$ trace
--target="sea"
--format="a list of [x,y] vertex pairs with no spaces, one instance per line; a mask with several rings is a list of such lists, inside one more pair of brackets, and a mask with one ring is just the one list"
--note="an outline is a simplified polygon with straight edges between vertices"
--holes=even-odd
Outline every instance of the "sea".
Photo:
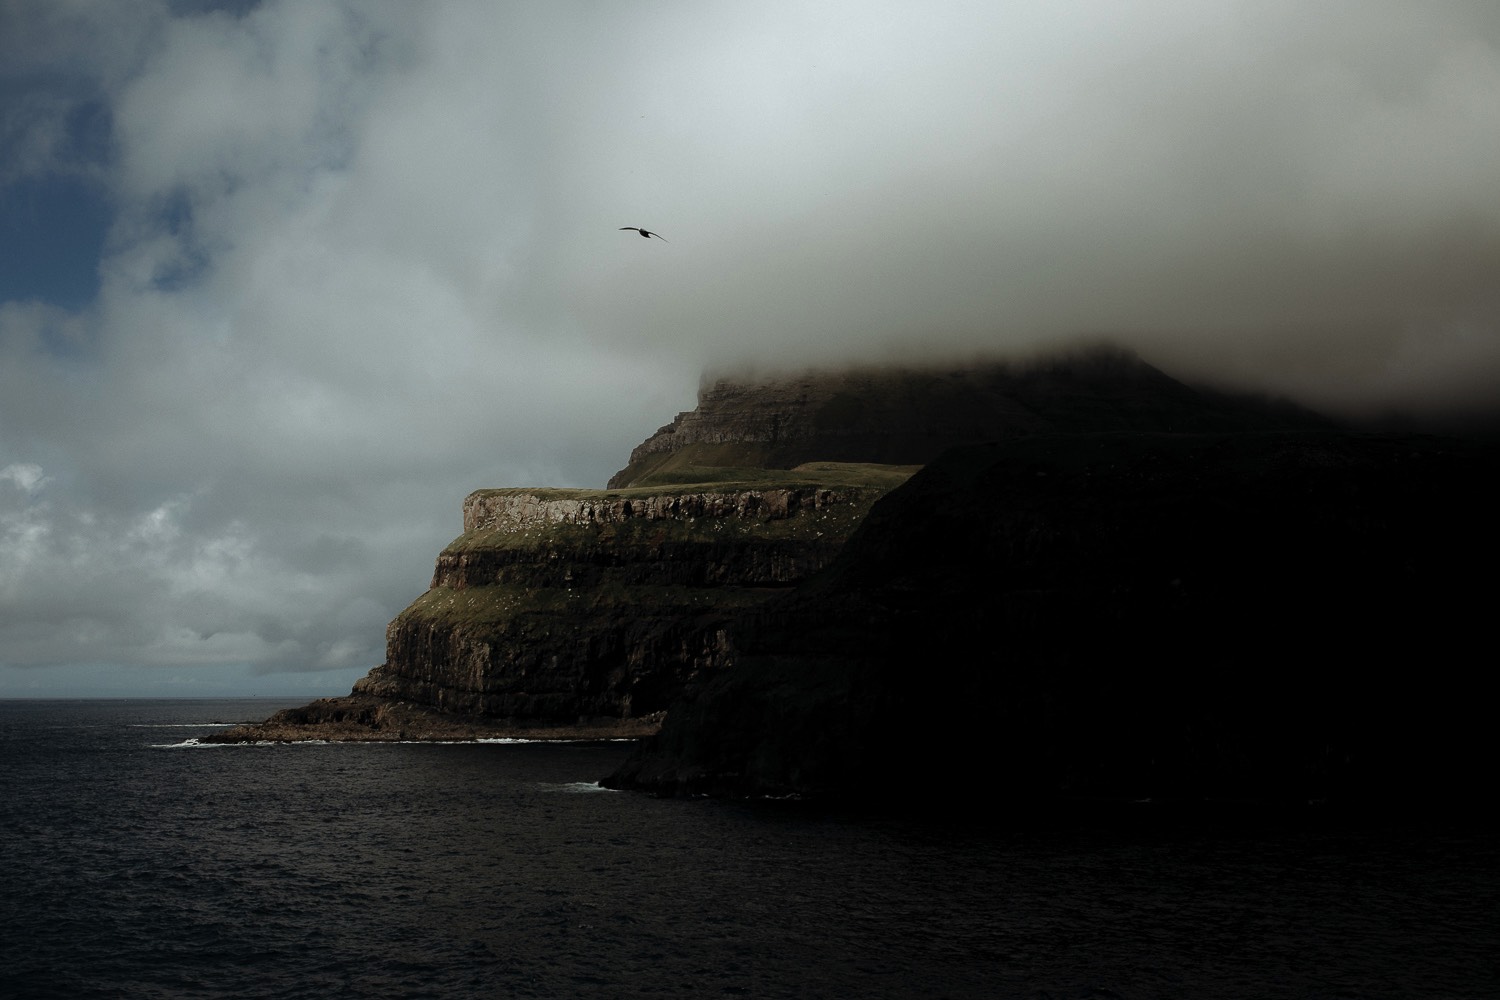
[[1148,802],[1037,810],[981,783],[943,814],[901,812],[901,788],[891,788],[891,808],[849,813],[793,801],[667,799],[603,789],[597,782],[631,751],[628,742],[540,743],[208,745],[197,741],[227,724],[264,718],[285,702],[260,700],[0,701],[0,998],[680,998],[1337,998],[1500,997],[1500,837],[1491,821],[1401,815],[1331,816],[1314,809],[1270,812],[1252,805],[1186,809]]

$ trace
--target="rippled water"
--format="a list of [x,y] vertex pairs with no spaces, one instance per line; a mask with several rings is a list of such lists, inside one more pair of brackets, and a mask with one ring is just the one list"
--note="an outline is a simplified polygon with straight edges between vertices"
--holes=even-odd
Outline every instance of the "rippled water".
[[963,824],[827,815],[788,805],[658,800],[594,786],[630,748],[623,744],[181,746],[216,723],[267,716],[275,702],[0,702],[0,997],[715,997],[1500,997],[1500,841],[1490,828],[1412,823],[1373,826],[1281,821],[1231,829],[1221,822],[1163,822],[1144,810],[1122,816]]

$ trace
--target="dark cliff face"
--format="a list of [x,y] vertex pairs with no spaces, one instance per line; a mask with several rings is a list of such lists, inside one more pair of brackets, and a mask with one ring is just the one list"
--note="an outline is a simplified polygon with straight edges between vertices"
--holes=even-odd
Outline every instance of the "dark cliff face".
[[356,694],[419,703],[446,713],[551,723],[638,718],[663,711],[688,679],[725,666],[731,654],[726,628],[732,617],[780,593],[828,563],[877,497],[906,473],[886,473],[887,486],[702,487],[670,493],[500,490],[479,491],[465,502],[465,533],[439,555],[431,588],[392,622],[387,631],[387,662],[356,684]]
[[1237,797],[1349,801],[1453,795],[1494,762],[1476,668],[1492,643],[1489,575],[1497,554],[1493,483],[1499,462],[1494,446],[1435,438],[1301,433],[1221,435],[1077,435],[1036,437],[950,452],[879,503],[833,564],[789,596],[750,613],[733,631],[740,653],[733,670],[693,686],[670,711],[661,736],[610,781],[663,792],[850,797],[993,796]]
[[[1092,431],[1242,431],[1323,423],[1295,408],[1229,398],[1183,385],[1125,352],[1104,348],[1020,363],[814,373],[749,383],[721,380],[704,386],[699,406],[642,444],[608,490],[481,489],[465,501],[463,534],[438,557],[431,588],[392,622],[387,633],[387,661],[355,685],[356,704],[326,704],[304,715],[310,721],[391,731],[438,731],[430,720],[417,723],[394,709],[396,703],[490,724],[505,719],[520,727],[659,716],[688,683],[733,664],[738,621],[827,566],[878,497],[951,445],[981,439]],[[1001,513],[975,511],[977,531]],[[949,500],[934,492],[929,502],[944,507]],[[908,512],[920,532],[921,512]]]
[[1326,420],[1287,404],[1275,405],[1186,386],[1120,348],[1100,347],[1026,362],[994,362],[949,368],[851,369],[744,381],[718,379],[700,389],[698,406],[660,429],[632,452],[628,466],[610,479],[610,488],[671,481],[682,468],[725,465],[788,468],[813,460],[924,465],[952,446],[1033,434],[1116,431],[1207,432],[1327,427]]

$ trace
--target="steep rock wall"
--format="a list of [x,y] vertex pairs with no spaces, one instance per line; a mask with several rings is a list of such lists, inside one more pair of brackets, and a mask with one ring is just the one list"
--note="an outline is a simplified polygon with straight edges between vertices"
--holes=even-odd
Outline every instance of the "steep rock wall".
[[387,662],[356,684],[355,693],[414,702],[450,713],[557,723],[638,717],[662,711],[690,677],[725,666],[732,653],[725,628],[729,620],[827,565],[885,487],[807,486],[753,489],[730,487],[652,493],[554,490],[484,490],[464,501],[464,533],[438,556],[431,588],[392,622],[387,631]]
[[883,803],[899,797],[948,806],[972,802],[979,787],[987,807],[1029,796],[1171,799],[1213,798],[1360,804],[1462,803],[1483,795],[1496,764],[1489,700],[1481,694],[1492,629],[1492,589],[1482,576],[1500,555],[1493,497],[1500,452],[1494,441],[1311,432],[1225,435],[1067,435],[1027,438],[951,451],[881,501],[824,573],[735,623],[735,668],[690,684],[655,740],[606,783],[669,793],[843,797]]
[[681,521],[699,518],[730,519],[741,522],[783,520],[837,505],[846,505],[854,497],[846,490],[809,487],[660,493],[645,495],[604,494],[599,496],[570,495],[577,491],[496,489],[477,491],[464,500],[464,532],[493,530],[518,531],[555,525],[620,525],[636,520],[659,521]]

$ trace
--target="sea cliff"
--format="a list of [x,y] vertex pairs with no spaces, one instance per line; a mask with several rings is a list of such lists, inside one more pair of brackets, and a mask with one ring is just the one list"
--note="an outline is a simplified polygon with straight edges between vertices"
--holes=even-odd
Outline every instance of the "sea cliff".
[[387,627],[387,661],[360,680],[349,697],[325,699],[216,736],[221,742],[260,739],[446,739],[505,734],[531,737],[638,736],[655,730],[664,711],[688,679],[725,667],[733,653],[728,626],[733,617],[792,587],[828,563],[877,498],[916,471],[911,468],[820,463],[770,476],[759,470],[717,470],[727,479],[678,488],[617,490],[491,489],[472,493],[463,503],[464,532],[438,555],[430,588]]
[[735,669],[691,682],[660,733],[606,783],[653,792],[960,804],[1034,799],[1245,800],[1405,809],[1416,803],[1458,808],[1484,794],[1497,761],[1482,666],[1493,643],[1491,573],[1500,555],[1494,499],[1500,451],[1493,442],[1422,436],[1306,431],[1293,433],[1053,435],[951,450],[879,502],[832,565],[794,593],[751,610],[738,624]]
[[[860,368],[772,376],[704,379],[697,406],[647,438],[605,490],[491,489],[475,491],[463,504],[463,533],[438,555],[430,588],[389,624],[386,659],[343,698],[324,699],[217,737],[221,740],[467,738],[477,734],[636,735],[653,731],[685,687],[733,668],[739,624],[772,599],[787,597],[829,565],[879,498],[905,481],[919,466],[966,442],[1097,432],[1176,434],[1323,427],[1329,422],[1296,407],[1187,386],[1122,350],[1103,347],[1034,359],[936,367]],[[918,534],[928,516],[941,517],[948,500],[931,493],[931,509],[910,509],[905,525]],[[974,513],[976,538],[1004,508]]]

